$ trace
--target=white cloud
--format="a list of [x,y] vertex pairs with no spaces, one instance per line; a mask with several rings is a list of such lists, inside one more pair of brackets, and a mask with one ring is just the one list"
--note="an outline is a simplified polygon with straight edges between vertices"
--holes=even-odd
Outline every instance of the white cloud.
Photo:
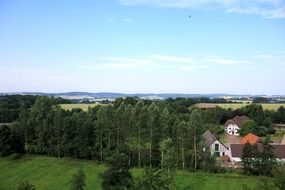
[[257,58],[263,62],[269,64],[274,64],[283,65],[284,67],[285,63],[285,52],[283,51],[279,51],[281,52],[264,53],[260,53],[256,55]]
[[242,65],[250,64],[252,64],[248,61],[241,60],[231,59],[219,57],[212,56],[214,57],[209,57],[204,60],[203,61],[207,63],[221,64],[224,65],[237,65],[244,64]]
[[150,56],[149,57],[149,58],[154,60],[166,62],[184,63],[189,63],[193,62],[193,59],[190,57],[181,56],[177,56],[161,55],[152,55]]
[[118,0],[122,5],[131,6],[143,6],[143,5],[168,8],[194,9],[204,9],[202,10],[211,9],[221,9],[229,13],[250,14],[254,14],[259,15],[265,18],[285,18],[285,1],[283,0],[225,0]]
[[219,66],[230,68],[230,67],[234,68],[234,66],[245,67],[253,67],[251,62],[242,60],[232,59],[227,58],[219,56],[200,55],[180,56],[168,55],[154,54],[152,55],[137,57],[122,57],[110,56],[100,57],[96,59],[93,63],[85,64],[78,67],[82,69],[105,70],[138,70],[136,71],[143,70],[151,70],[166,71],[164,70],[173,71],[182,71],[189,72],[208,69],[221,65]]

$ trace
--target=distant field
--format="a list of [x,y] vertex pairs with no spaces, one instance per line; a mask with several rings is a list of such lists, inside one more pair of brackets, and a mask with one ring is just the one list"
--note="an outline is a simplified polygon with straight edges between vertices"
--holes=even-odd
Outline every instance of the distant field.
[[[103,165],[99,165],[92,161],[88,161],[71,159],[59,159],[50,157],[38,156],[29,156],[16,161],[11,161],[0,158],[0,190],[14,190],[17,183],[20,180],[26,179],[36,186],[37,190],[70,190],[70,180],[73,174],[80,168],[82,168],[86,175],[86,190],[101,190],[101,182],[102,184],[101,174],[105,171],[106,167]],[[256,185],[264,177],[250,176],[245,176],[237,174],[231,174],[229,173],[225,174],[193,173],[186,171],[177,171],[175,178],[175,183],[179,190],[185,189],[187,186],[191,186],[190,190],[215,190],[213,189],[222,190],[242,190],[243,183],[252,186]],[[142,173],[140,169],[133,169],[132,172],[134,176],[138,176]]]
[[[199,103],[195,105],[195,107],[204,108],[213,108],[218,106],[225,109],[231,108],[232,109],[238,109],[251,104],[239,103],[224,103],[220,104],[210,103]],[[261,104],[264,109],[273,110],[277,110],[279,107],[284,106],[285,108],[285,106],[284,102],[283,104]]]
[[87,111],[90,106],[92,108],[101,104],[97,103],[93,103],[95,104],[60,104],[61,107],[66,110],[71,110],[75,108],[79,108],[83,110],[83,111]]

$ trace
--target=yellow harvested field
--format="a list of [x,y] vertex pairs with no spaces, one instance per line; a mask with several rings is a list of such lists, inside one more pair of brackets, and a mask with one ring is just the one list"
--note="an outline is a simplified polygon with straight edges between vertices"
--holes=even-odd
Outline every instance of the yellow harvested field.
[[83,110],[83,111],[87,111],[90,106],[92,108],[101,104],[97,103],[94,103],[92,104],[60,104],[61,108],[67,110],[71,110],[75,108],[79,108]]
[[[218,106],[225,109],[231,108],[232,109],[237,109],[247,106],[245,105],[249,105],[251,104],[237,103],[221,103],[223,104],[216,103],[218,104],[212,103],[199,103],[195,105],[195,107],[202,108],[211,108],[218,107]],[[276,110],[280,107],[282,106],[285,107],[285,106],[284,102],[283,104],[261,104],[264,110],[265,109],[272,110]]]

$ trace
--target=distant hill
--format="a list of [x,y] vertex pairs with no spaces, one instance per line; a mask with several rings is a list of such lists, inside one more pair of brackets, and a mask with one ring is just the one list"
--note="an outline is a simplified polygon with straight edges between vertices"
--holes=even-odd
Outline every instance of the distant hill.
[[[6,93],[0,93],[0,95],[10,95],[14,94],[29,95],[43,95],[53,97],[60,97],[70,99],[115,99],[121,97],[138,97],[144,99],[159,99],[176,98],[180,98],[178,97],[185,98],[203,97],[214,98],[224,98],[228,99],[239,98],[247,98],[252,99],[255,97],[268,97],[270,96],[262,95],[243,95],[225,94],[221,93],[211,94],[194,94],[172,93],[136,93],[132,94],[126,93],[101,92],[94,93],[88,92],[75,92],[53,93],[31,92],[8,92]],[[274,97],[285,98],[285,96],[281,95],[275,95],[271,97]]]

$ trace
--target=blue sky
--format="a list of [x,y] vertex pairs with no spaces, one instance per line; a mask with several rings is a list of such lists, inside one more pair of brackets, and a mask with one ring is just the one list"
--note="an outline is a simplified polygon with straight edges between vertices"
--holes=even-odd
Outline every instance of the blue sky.
[[245,94],[285,94],[284,82],[285,70],[285,4],[284,0],[149,0],[84,0],[80,1],[68,0],[0,0],[0,92],[26,91],[57,92],[77,91],[106,92],[143,93],[149,92],[156,93],[174,92],[179,93],[222,93]]

